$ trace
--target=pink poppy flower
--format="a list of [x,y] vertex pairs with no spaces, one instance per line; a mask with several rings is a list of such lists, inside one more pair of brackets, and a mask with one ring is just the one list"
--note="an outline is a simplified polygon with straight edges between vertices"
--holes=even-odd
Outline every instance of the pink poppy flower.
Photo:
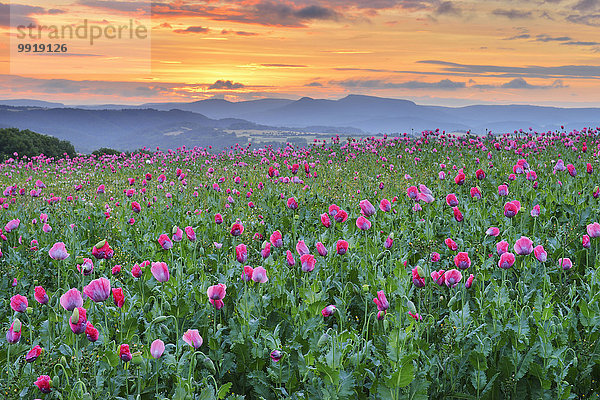
[[466,281],[465,284],[465,288],[467,288],[467,289],[472,287],[472,284],[474,279],[474,275],[472,274],[470,274],[470,275]]
[[305,240],[299,240],[296,246],[296,249],[299,255],[301,256],[309,253],[310,252],[307,246],[304,241]]
[[416,267],[411,270],[412,276],[412,281],[415,287],[420,288],[425,286],[425,282],[424,277],[420,276],[419,272],[418,271],[419,267]]
[[486,234],[487,235],[497,237],[500,233],[500,232],[499,228],[495,227],[491,227],[487,229]]
[[266,271],[264,267],[261,266],[254,268],[251,279],[255,282],[262,283],[266,283],[270,279],[268,279]]
[[74,308],[83,306],[83,299],[78,289],[72,288],[62,295],[60,299],[60,303],[63,308],[68,311],[73,311]]
[[527,237],[521,236],[521,238],[517,240],[514,246],[514,250],[516,254],[521,255],[527,255],[532,253],[533,251],[533,242],[528,238]]
[[195,349],[197,349],[202,346],[203,340],[201,336],[199,335],[199,331],[196,329],[188,329],[183,335],[183,340],[189,345]]
[[238,219],[232,226],[230,232],[231,235],[234,236],[239,236],[243,233],[244,229],[244,227]]
[[534,255],[537,260],[541,262],[546,262],[547,258],[547,253],[544,249],[542,245],[539,245],[534,248]]
[[341,223],[345,222],[347,220],[348,216],[347,212],[344,210],[341,209],[335,214],[334,219],[336,222]]
[[295,210],[298,208],[298,204],[295,198],[293,197],[292,197],[287,200],[287,207],[290,209]]
[[499,196],[507,196],[509,193],[508,186],[503,184],[498,186],[498,192]]
[[324,317],[329,317],[333,315],[336,310],[336,306],[334,305],[327,305],[322,311],[323,318]]
[[504,240],[500,241],[502,242],[497,243],[496,247],[498,256],[508,252],[509,243]]
[[381,211],[386,212],[392,211],[391,210],[391,204],[389,200],[384,198],[384,199],[381,200],[380,204],[379,208],[380,206]]
[[107,240],[102,240],[93,247],[92,251],[92,255],[97,259],[111,259],[114,253]]
[[286,253],[286,260],[289,267],[290,265],[290,267],[295,265],[295,260],[293,256],[293,253],[289,250],[287,250]]
[[243,267],[243,271],[241,275],[241,279],[244,281],[248,282],[248,281],[252,280],[253,273],[254,269],[250,266],[247,265]]
[[361,209],[362,214],[367,217],[369,217],[375,214],[376,214],[376,210],[374,206],[366,199],[359,201],[359,205]]
[[11,297],[10,302],[11,308],[16,312],[21,312],[21,313],[25,312],[28,306],[28,301],[26,297],[18,294]]
[[470,190],[470,194],[472,198],[481,199],[482,197],[482,195],[480,189],[477,187],[472,187]]
[[14,344],[20,341],[21,335],[21,331],[22,325],[19,319],[15,318],[6,334],[6,339],[8,343],[13,344]]
[[558,260],[558,264],[560,268],[561,266],[563,270],[567,270],[571,269],[573,265],[571,260],[569,259],[571,258],[561,258]]
[[367,230],[371,228],[371,222],[367,220],[364,216],[361,216],[357,218],[356,222],[356,226],[361,230]]
[[163,354],[165,350],[165,345],[163,341],[159,339],[157,339],[152,342],[150,349],[150,352],[153,358],[156,359],[160,358]]
[[301,268],[303,272],[310,272],[314,270],[315,266],[315,259],[313,255],[309,254],[305,254],[300,257]]
[[501,253],[500,259],[498,263],[498,266],[503,269],[508,269],[512,267],[514,265],[515,261],[515,255],[511,253],[507,252],[506,252],[502,254]]
[[235,248],[236,254],[236,258],[238,262],[244,264],[247,260],[248,255],[247,251],[247,248],[245,244],[240,244]]
[[118,352],[119,357],[123,362],[127,362],[131,361],[133,357],[130,351],[130,348],[128,344],[121,344],[119,348],[119,354]]
[[42,286],[36,286],[34,290],[34,297],[37,302],[43,305],[43,304],[47,304],[49,302],[49,298],[45,290]]
[[164,250],[168,250],[172,248],[173,247],[173,243],[169,237],[165,234],[161,234],[158,239],[159,244],[163,249]]
[[278,248],[282,247],[283,245],[282,236],[281,232],[277,231],[275,231],[271,234],[270,239],[270,243],[271,241],[272,245]]
[[324,227],[329,228],[331,225],[331,221],[328,214],[327,213],[323,213],[320,217],[321,218],[321,222]]
[[381,290],[377,292],[377,297],[373,299],[379,311],[386,311],[389,307],[389,303],[387,299],[383,290]]
[[462,274],[459,270],[455,269],[451,269],[451,270],[445,272],[444,276],[444,280],[447,287],[453,288],[457,286],[458,284],[462,279]]
[[168,267],[166,263],[164,262],[153,262],[151,266],[151,272],[155,279],[160,282],[163,283],[168,281],[170,277]]
[[586,228],[588,234],[591,238],[595,238],[600,237],[600,223],[596,222],[593,223],[589,224],[588,224]]
[[319,242],[317,242],[316,245],[317,251],[319,255],[323,257],[327,256],[328,252],[323,243]]
[[29,363],[33,362],[40,356],[42,352],[42,348],[38,345],[36,345],[29,351],[25,357],[25,361]]
[[458,204],[458,200],[455,194],[453,193],[446,195],[446,202],[448,206],[452,207],[456,207]]
[[588,249],[591,247],[590,238],[587,234],[584,234],[582,238],[582,246],[587,249]]
[[458,250],[458,246],[455,241],[454,242],[451,238],[447,238],[446,240],[445,238],[445,243],[448,248],[453,251],[457,251]]
[[69,253],[67,253],[65,245],[63,242],[56,242],[49,251],[49,255],[52,259],[57,260],[63,260],[69,257]]
[[51,392],[51,381],[50,376],[46,375],[40,375],[34,383],[42,393],[46,394]]
[[454,262],[456,267],[462,270],[464,270],[470,267],[471,265],[471,261],[469,257],[467,252],[459,252],[454,258]]
[[106,278],[102,277],[91,281],[88,285],[84,287],[83,291],[92,301],[97,302],[102,302],[109,298],[111,292],[111,288],[110,281]]
[[349,245],[347,241],[341,239],[337,241],[336,246],[336,251],[338,255],[344,255],[348,251],[348,247]]
[[90,323],[92,322],[87,321],[85,330],[86,338],[91,342],[95,342],[98,340],[99,336],[99,331]]

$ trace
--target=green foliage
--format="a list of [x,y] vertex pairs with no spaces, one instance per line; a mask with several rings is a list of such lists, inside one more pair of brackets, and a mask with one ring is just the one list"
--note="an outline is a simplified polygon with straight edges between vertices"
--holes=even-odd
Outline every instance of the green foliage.
[[70,142],[58,139],[54,137],[40,134],[27,130],[20,130],[16,128],[4,128],[0,130],[0,160],[5,160],[9,158],[13,158],[15,152],[21,157],[25,156],[32,157],[42,154],[49,158],[62,158],[66,155],[73,158],[76,154],[74,147]]

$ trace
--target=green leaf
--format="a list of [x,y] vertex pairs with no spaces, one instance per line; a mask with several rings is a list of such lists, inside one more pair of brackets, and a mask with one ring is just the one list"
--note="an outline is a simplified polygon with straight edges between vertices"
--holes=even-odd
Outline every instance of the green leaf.
[[220,387],[218,391],[217,396],[219,400],[223,400],[227,395],[229,392],[232,385],[232,382],[227,382]]
[[408,386],[412,382],[414,378],[414,367],[412,362],[407,362],[402,365],[400,369],[396,370],[390,377],[390,383],[393,387],[400,388]]

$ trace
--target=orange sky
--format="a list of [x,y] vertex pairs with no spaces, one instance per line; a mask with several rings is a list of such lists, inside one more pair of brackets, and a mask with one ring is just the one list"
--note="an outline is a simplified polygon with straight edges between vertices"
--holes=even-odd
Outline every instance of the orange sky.
[[[339,98],[351,93],[410,99],[422,104],[458,105],[480,103],[524,103],[572,106],[600,106],[600,76],[600,0],[476,1],[398,0],[327,0],[323,1],[297,0],[282,1],[260,0],[224,1],[217,0],[157,2],[151,6],[146,2],[102,0],[36,0],[35,5],[15,2],[0,5],[0,32],[4,40],[0,43],[0,98],[30,98],[74,104],[191,101],[219,96],[233,101],[269,97],[298,98],[304,96],[320,98]],[[50,26],[78,25],[86,19],[99,28],[133,21],[150,29],[150,37],[143,40],[99,38],[92,46],[87,40],[18,39],[16,27],[19,22]],[[16,52],[18,43],[67,43],[69,50],[64,54],[28,55]]]

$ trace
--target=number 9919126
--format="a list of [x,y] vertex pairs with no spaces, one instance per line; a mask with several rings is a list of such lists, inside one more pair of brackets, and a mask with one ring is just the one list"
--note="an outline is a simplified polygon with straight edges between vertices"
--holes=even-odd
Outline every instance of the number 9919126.
[[51,44],[31,44],[18,44],[17,49],[19,53],[23,52],[24,53],[64,53],[68,51],[66,44],[61,44],[57,43]]

